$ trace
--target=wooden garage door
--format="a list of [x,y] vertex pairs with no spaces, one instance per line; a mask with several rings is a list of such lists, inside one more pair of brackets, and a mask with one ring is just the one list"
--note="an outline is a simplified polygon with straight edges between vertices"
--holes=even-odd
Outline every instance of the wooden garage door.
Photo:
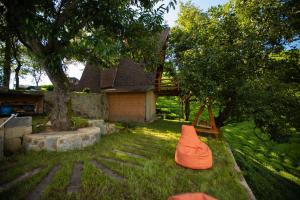
[[145,119],[145,93],[117,93],[113,94],[109,94],[108,97],[108,102],[109,120],[114,121],[134,121],[143,122]]

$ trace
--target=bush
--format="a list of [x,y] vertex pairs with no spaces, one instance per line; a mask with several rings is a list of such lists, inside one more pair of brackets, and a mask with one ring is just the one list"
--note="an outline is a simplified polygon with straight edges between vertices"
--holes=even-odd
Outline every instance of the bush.
[[89,88],[84,88],[82,91],[86,93],[90,93],[91,91],[91,89]]
[[43,85],[42,87],[41,85],[41,90],[49,91],[53,91],[54,90],[54,86],[52,85]]
[[79,128],[83,128],[88,126],[89,125],[88,120],[80,117],[72,117],[71,119],[72,125],[73,123],[74,128],[78,129]]

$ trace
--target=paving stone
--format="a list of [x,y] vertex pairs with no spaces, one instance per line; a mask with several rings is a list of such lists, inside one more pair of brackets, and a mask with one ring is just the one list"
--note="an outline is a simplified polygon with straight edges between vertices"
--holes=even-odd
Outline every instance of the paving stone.
[[108,168],[102,165],[102,164],[95,160],[92,160],[91,163],[105,174],[110,177],[119,181],[121,181],[125,179],[123,176],[121,176],[115,172]]
[[143,166],[135,163],[134,163],[122,160],[120,160],[113,158],[101,157],[99,158],[107,161],[114,162],[119,164],[123,164],[131,167],[137,167],[139,168]]
[[127,155],[131,157],[138,158],[146,159],[146,157],[141,155],[136,154],[129,152],[119,150],[115,149],[114,148],[113,152],[118,153],[126,154]]
[[37,168],[36,168],[29,172],[27,172],[20,176],[10,182],[0,185],[0,192],[2,192],[2,191],[10,189],[11,187],[24,180],[33,176],[41,171],[41,167]]
[[80,162],[76,162],[73,167],[73,171],[72,174],[70,181],[70,183],[67,189],[67,192],[78,192],[80,190],[81,180],[81,175],[83,168],[83,164]]
[[52,180],[55,175],[60,168],[60,165],[55,165],[51,170],[43,179],[36,187],[33,191],[30,192],[26,198],[26,200],[33,200],[40,199],[42,195],[46,188]]

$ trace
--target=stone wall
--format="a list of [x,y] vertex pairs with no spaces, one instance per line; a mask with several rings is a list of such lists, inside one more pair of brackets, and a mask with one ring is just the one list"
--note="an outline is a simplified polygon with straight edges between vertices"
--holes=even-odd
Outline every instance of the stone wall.
[[[96,119],[107,119],[108,114],[107,113],[107,101],[106,94],[102,93],[78,93],[74,92],[71,94],[72,102],[72,106],[73,112],[77,115],[84,117]],[[45,102],[46,106],[45,111],[49,113],[51,106],[55,103],[54,98],[54,93],[52,92],[49,92],[45,93]]]
[[[10,121],[5,124],[3,128],[1,128],[0,133],[3,137],[2,141],[0,136],[0,148],[4,148],[3,149],[4,152],[13,153],[18,151],[22,148],[23,138],[24,135],[27,135],[32,133],[32,117],[15,117],[17,118],[12,118]],[[6,121],[6,118],[3,118],[2,121]]]
[[92,145],[99,141],[100,135],[100,128],[96,127],[89,127],[87,128],[82,128],[75,131],[69,131],[53,132],[33,134],[28,135],[24,136],[24,146],[26,150],[30,150],[39,151],[43,150],[52,151],[58,151],[79,150]]

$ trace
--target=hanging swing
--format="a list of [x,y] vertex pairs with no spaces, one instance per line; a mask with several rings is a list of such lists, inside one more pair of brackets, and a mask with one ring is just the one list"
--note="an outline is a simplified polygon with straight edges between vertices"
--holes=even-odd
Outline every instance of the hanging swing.
[[[198,133],[203,133],[212,134],[218,137],[220,132],[220,131],[216,126],[214,115],[213,113],[211,104],[208,97],[207,96],[203,104],[204,105],[201,105],[196,115],[194,120],[193,120],[192,124],[195,128]],[[199,119],[201,115],[204,111],[205,107],[207,107],[209,116],[209,121],[201,120],[199,122]]]

